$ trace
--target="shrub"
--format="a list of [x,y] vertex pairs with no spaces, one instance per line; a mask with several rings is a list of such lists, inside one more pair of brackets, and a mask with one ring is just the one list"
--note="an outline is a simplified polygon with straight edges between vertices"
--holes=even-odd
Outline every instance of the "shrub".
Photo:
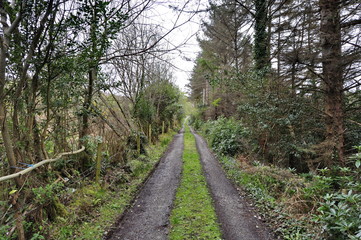
[[197,114],[192,114],[189,119],[189,121],[188,119],[190,125],[196,130],[200,130],[202,128],[203,124],[203,122],[199,113]]
[[[315,217],[315,221],[322,224],[324,234],[327,239],[361,239],[361,182],[359,169],[360,167],[360,153],[356,153],[350,157],[350,161],[355,161],[355,168],[343,167],[335,167],[331,169],[325,169],[321,170],[322,176],[319,178],[328,182],[328,185],[332,185],[334,191],[330,191],[324,195],[318,209],[318,213]],[[361,148],[357,147],[355,148],[360,152]]]
[[141,174],[142,174],[148,170],[150,166],[150,163],[149,163],[144,155],[141,155],[137,158],[139,159],[135,159],[129,162],[128,164],[134,176],[138,176]]
[[240,122],[233,119],[227,119],[222,117],[217,120],[213,121],[209,121],[203,125],[203,130],[204,134],[207,138],[213,150],[219,154],[233,156],[244,151],[245,146],[244,142],[245,142],[244,138],[247,134],[247,132]]
[[247,102],[238,107],[239,116],[244,124],[250,131],[250,138],[254,143],[260,156],[267,162],[282,167],[289,167],[294,168],[299,172],[308,172],[308,166],[304,163],[315,154],[311,147],[323,141],[323,134],[322,129],[324,129],[323,121],[317,113],[314,108],[310,107],[312,103],[312,99],[300,98],[285,98],[275,95],[266,95],[257,97],[250,97]]
[[52,202],[55,198],[57,194],[61,191],[64,186],[62,183],[54,183],[50,184],[47,184],[47,185],[43,187],[33,188],[32,191],[33,192],[35,196],[34,198],[35,202],[41,205],[48,204]]
[[324,233],[328,239],[361,239],[361,194],[357,194],[350,190],[349,189],[348,193],[343,193],[327,194],[324,197],[324,201],[318,209],[319,213],[315,218],[316,222],[320,222],[323,226]]

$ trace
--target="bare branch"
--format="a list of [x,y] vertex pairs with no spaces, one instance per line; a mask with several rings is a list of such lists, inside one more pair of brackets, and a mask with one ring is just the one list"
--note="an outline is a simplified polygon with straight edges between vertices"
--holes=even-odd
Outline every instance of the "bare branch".
[[255,17],[255,13],[248,7],[241,2],[243,1],[237,0],[235,1],[242,7],[250,14],[251,14],[254,19]]
[[83,145],[79,150],[68,152],[66,152],[58,154],[58,156],[52,159],[46,159],[33,165],[32,166],[21,171],[13,174],[1,177],[0,178],[0,182],[12,179],[18,177],[19,177],[34,170],[35,169],[47,163],[53,162],[58,160],[64,156],[66,156],[76,154],[81,152],[85,150],[85,148]]
[[357,20],[352,20],[341,24],[341,28],[351,27],[356,25],[361,24],[361,19],[355,19]]

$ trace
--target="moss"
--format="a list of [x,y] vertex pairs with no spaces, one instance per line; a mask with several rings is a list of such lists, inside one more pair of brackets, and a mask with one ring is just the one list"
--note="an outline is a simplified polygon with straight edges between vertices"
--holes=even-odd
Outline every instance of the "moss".
[[54,205],[55,210],[57,214],[55,215],[62,217],[67,216],[68,214],[68,212],[64,204],[61,203],[58,198],[55,198],[53,203]]
[[193,135],[192,135],[187,128],[184,139],[183,166],[182,177],[180,185],[177,191],[174,206],[170,218],[171,226],[170,239],[221,239],[221,233],[218,225],[214,207],[212,201],[203,172]]

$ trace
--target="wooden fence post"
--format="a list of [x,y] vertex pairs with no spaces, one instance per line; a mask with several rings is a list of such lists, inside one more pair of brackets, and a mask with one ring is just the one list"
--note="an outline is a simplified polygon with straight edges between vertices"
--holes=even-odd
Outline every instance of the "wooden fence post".
[[101,165],[102,153],[102,149],[103,143],[99,142],[101,143],[98,143],[97,149],[96,162],[96,171],[95,182],[99,184],[100,182],[100,177]]
[[166,133],[165,132],[165,123],[166,122],[162,121],[162,134]]
[[152,142],[152,127],[150,123],[149,125],[149,131],[148,136],[150,145]]
[[141,147],[140,137],[140,133],[138,131],[136,140],[137,142],[137,152],[139,156],[141,152],[140,146]]

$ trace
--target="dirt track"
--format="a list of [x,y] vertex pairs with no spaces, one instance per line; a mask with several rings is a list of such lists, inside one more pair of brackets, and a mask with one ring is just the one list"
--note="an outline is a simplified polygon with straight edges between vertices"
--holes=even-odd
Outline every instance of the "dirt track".
[[196,139],[197,148],[200,155],[204,173],[206,177],[208,186],[210,190],[215,206],[218,219],[220,223],[224,239],[229,240],[260,240],[273,239],[267,228],[264,224],[254,217],[255,215],[249,207],[246,201],[242,198],[237,190],[231,182],[226,176],[218,161],[216,159],[211,152],[203,138],[196,134],[194,134]]
[[111,236],[107,239],[113,240],[117,239],[128,240],[146,240],[167,239],[169,219],[169,215],[171,210],[176,190],[179,184],[182,165],[183,139],[183,133],[179,133],[174,138],[166,153],[160,162],[157,168],[145,184],[140,193],[133,206],[125,212],[121,218],[119,223],[113,231]]
[[[117,239],[128,240],[145,240],[168,239],[169,225],[169,217],[176,190],[180,182],[182,165],[183,139],[183,133],[179,133],[175,137],[163,158],[154,172],[142,189],[133,206],[122,215],[119,222],[111,232],[106,239],[113,240]],[[264,223],[255,218],[253,213],[232,183],[226,177],[220,165],[207,146],[206,142],[199,135],[195,134],[198,151],[200,155],[204,173],[206,177],[208,186],[212,195],[219,223],[225,240],[264,240],[273,239]]]

